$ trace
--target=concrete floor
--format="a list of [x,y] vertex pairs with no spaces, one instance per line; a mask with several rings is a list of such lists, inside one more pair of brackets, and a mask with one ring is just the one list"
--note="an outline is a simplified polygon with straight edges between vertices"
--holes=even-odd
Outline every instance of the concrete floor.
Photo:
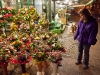
[[[58,71],[59,75],[100,75],[99,72],[100,74],[100,20],[98,21],[99,23],[99,32],[97,38],[98,39],[97,44],[91,47],[90,51],[90,55],[89,68],[88,70],[84,70],[82,69],[82,65],[75,65],[75,63],[77,59],[77,51],[78,53],[77,48],[78,45],[77,40],[73,40],[73,36],[74,35],[70,34],[71,35],[67,34],[67,26],[64,32],[61,36],[59,40],[62,42],[64,47],[66,48],[67,52],[63,54],[62,66],[58,68]],[[18,66],[20,65],[15,65],[15,67],[13,70],[9,70],[12,68],[10,66],[8,70],[9,74],[10,75],[21,75],[22,72],[20,67]],[[33,64],[32,66],[27,68],[27,72],[31,74],[29,75],[36,75],[36,68]],[[79,17],[77,16],[71,16],[71,20],[76,22],[76,25],[79,19]],[[46,71],[45,75],[51,75],[52,69],[51,71],[50,65],[46,70]],[[1,70],[0,75],[2,75],[1,71],[2,72]],[[31,61],[30,63],[32,64]]]

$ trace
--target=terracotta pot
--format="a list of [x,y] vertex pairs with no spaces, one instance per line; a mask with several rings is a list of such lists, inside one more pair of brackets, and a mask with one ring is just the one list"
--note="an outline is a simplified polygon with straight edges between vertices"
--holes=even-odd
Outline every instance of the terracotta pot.
[[3,71],[3,75],[8,75],[7,70],[7,65],[9,64],[3,63],[5,64],[1,65],[1,67]]

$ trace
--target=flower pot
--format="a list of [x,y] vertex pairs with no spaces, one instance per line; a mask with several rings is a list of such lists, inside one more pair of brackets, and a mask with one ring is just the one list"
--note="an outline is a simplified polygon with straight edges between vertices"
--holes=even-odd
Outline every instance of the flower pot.
[[51,61],[50,66],[51,64],[52,71],[51,75],[60,75],[57,73],[58,69],[58,64],[56,63],[52,63]]
[[8,75],[7,70],[7,65],[9,64],[5,63],[1,65],[1,67],[3,71],[3,75]]

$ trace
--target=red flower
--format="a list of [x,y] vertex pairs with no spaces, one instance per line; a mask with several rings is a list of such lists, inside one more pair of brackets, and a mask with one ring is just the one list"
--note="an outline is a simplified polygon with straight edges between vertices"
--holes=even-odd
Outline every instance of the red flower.
[[65,48],[64,50],[63,48],[62,52],[66,52]]
[[24,48],[26,46],[23,44],[22,43],[21,48]]
[[6,8],[2,8],[2,10],[9,10]]
[[5,13],[4,18],[8,18],[14,16],[11,14],[6,14]]
[[26,44],[26,46],[29,46],[31,43],[29,40]]
[[0,23],[3,23],[3,20],[0,20]]
[[36,54],[38,51],[39,50],[35,50]]

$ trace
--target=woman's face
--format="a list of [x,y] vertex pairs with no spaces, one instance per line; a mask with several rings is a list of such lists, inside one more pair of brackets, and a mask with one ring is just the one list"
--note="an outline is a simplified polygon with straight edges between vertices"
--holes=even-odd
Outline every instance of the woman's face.
[[80,16],[81,21],[82,20],[86,20],[86,19],[85,15],[81,14],[79,14]]

